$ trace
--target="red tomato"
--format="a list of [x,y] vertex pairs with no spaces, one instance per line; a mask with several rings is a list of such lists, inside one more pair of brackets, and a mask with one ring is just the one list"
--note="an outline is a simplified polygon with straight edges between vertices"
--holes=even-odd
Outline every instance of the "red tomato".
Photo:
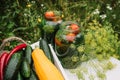
[[72,29],[75,34],[77,34],[80,30],[79,31],[79,26],[76,24],[71,24],[70,27]]
[[45,13],[45,17],[47,18],[54,17],[55,16],[53,11],[49,11]]
[[72,30],[78,30],[79,28],[80,27],[76,24],[71,24],[70,27]]
[[76,36],[74,33],[70,33],[66,35],[66,40],[70,42],[73,42]]
[[56,37],[55,40],[56,45],[61,46],[62,46],[62,44]]

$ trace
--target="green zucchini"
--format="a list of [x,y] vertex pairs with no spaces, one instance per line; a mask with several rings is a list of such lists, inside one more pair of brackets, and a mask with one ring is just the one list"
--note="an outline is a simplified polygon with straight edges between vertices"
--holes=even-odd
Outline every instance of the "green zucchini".
[[20,70],[23,77],[25,78],[29,78],[30,77],[30,73],[31,69],[29,64],[27,60],[25,59],[27,58],[23,58],[23,60],[21,64],[21,70]]
[[30,45],[27,45],[26,49],[25,47],[25,57],[30,65],[32,65],[32,56],[31,58],[32,51],[32,47]]
[[17,75],[17,76],[16,80],[23,80],[23,78],[21,74],[20,75],[20,70]]
[[52,62],[54,62],[53,59],[53,57],[49,46],[46,40],[41,38],[39,44],[40,47],[44,52],[48,59]]
[[8,64],[5,69],[4,80],[15,80],[17,76],[16,74],[18,73],[20,67],[21,61],[22,63],[22,59],[23,53],[21,52],[16,52],[18,53],[13,54],[10,59],[8,63]]

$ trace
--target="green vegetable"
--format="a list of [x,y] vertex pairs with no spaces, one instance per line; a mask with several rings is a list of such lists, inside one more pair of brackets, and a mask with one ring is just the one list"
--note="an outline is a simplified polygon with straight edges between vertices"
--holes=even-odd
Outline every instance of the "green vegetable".
[[29,64],[27,60],[25,59],[27,58],[23,58],[23,60],[21,66],[21,73],[23,77],[28,78],[30,77],[30,73],[31,69]]
[[31,58],[32,51],[32,47],[30,45],[27,45],[26,49],[25,47],[25,57],[29,64],[32,65],[32,56]]
[[31,69],[31,76],[26,80],[39,80],[34,70]]
[[22,52],[18,52],[14,54],[13,54],[10,59],[8,63],[8,64],[5,69],[4,80],[15,80],[15,79],[17,75],[16,74],[18,73],[22,59],[23,53]]
[[41,38],[40,41],[40,47],[44,52],[46,56],[47,56],[50,61],[54,62],[53,59],[53,57],[50,49],[48,44],[46,40]]
[[21,74],[20,75],[20,70],[17,75],[17,76],[16,80],[23,80],[23,78]]

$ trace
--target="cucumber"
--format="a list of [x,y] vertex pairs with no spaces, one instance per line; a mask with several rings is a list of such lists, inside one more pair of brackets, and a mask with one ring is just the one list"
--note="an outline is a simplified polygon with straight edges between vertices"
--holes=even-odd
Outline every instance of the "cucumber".
[[23,80],[23,78],[21,74],[20,75],[20,70],[17,75],[17,76],[16,80]]
[[32,47],[30,45],[27,45],[26,49],[25,47],[25,57],[30,65],[32,65],[32,56],[31,58],[32,51]]
[[15,80],[17,76],[16,74],[18,73],[20,67],[21,61],[22,63],[22,59],[23,53],[21,52],[16,52],[18,53],[13,54],[10,59],[7,66],[6,66],[4,74],[4,80]]
[[41,49],[42,49],[49,60],[54,63],[52,54],[48,44],[46,40],[41,38],[39,43],[41,43],[39,45]]
[[21,73],[24,78],[29,78],[31,73],[30,74],[31,69],[29,64],[27,60],[25,59],[27,58],[23,58],[23,60],[21,64],[21,70],[20,68]]
[[31,70],[31,76],[26,80],[39,80],[34,70],[32,68]]

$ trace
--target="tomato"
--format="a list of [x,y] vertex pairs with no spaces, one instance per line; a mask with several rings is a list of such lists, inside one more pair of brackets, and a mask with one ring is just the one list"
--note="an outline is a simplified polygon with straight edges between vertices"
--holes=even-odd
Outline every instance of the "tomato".
[[62,46],[62,43],[56,38],[55,37],[55,42],[57,46]]
[[70,42],[73,42],[75,39],[76,35],[74,33],[70,33],[66,35],[66,40]]
[[71,24],[70,26],[70,30],[71,28],[75,34],[79,33],[80,29],[79,31],[79,26],[76,24]]
[[76,24],[71,24],[70,27],[72,30],[78,30],[79,28],[80,27]]
[[49,11],[45,13],[45,17],[47,18],[54,17],[55,16],[53,11]]

